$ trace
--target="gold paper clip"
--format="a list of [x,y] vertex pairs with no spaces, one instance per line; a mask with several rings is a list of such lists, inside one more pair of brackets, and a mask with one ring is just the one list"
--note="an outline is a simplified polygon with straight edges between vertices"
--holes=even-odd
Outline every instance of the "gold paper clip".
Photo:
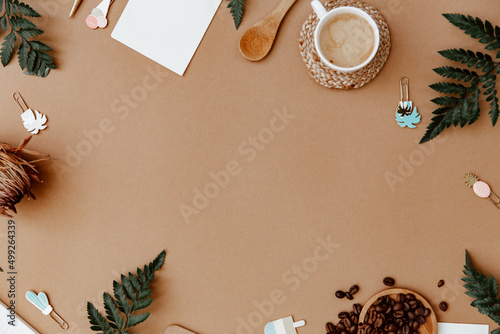
[[481,198],[488,198],[496,207],[500,209],[500,198],[493,192],[492,192],[490,187],[486,182],[480,181],[478,177],[471,173],[465,175],[464,181],[468,187],[472,187],[476,195]]
[[[400,80],[400,91],[401,101],[404,102],[409,100],[409,79],[406,77],[402,77]],[[403,91],[403,87],[405,87],[405,92]]]
[[52,320],[58,324],[61,329],[65,330],[65,331],[69,329],[69,326],[64,319],[63,319],[53,310],[49,315]]
[[16,92],[12,95],[14,100],[21,110],[23,112],[28,111],[26,110],[30,109],[19,92]]

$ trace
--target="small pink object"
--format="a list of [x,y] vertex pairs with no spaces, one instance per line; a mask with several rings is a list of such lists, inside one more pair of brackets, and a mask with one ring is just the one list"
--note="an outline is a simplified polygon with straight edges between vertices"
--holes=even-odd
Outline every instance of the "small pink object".
[[97,23],[100,28],[104,28],[106,27],[108,22],[106,18],[107,17],[98,17],[97,19]]
[[476,195],[482,198],[487,198],[490,196],[491,192],[489,185],[482,181],[478,181],[473,185],[473,189]]
[[96,29],[98,26],[98,20],[95,16],[91,15],[89,15],[86,20],[86,23],[88,27],[92,29]]
[[468,173],[465,177],[464,181],[467,186],[473,188],[475,194],[479,197],[484,199],[487,198],[498,208],[500,209],[500,198],[493,192],[492,192],[490,187],[486,182],[480,181],[478,177],[472,173]]

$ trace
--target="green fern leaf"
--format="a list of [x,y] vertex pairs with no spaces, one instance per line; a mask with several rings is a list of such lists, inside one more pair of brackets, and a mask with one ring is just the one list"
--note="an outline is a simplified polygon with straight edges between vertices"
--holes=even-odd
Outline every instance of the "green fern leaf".
[[244,11],[243,7],[244,3],[244,0],[231,0],[227,7],[230,8],[230,12],[232,15],[233,19],[236,29],[238,29],[241,23]]
[[5,6],[4,14],[0,18],[0,28],[7,31],[10,23],[11,32],[7,35],[3,44],[0,53],[2,63],[5,67],[10,61],[14,52],[14,46],[18,36],[21,41],[18,52],[17,51],[20,68],[27,74],[43,77],[47,76],[50,70],[56,68],[51,56],[45,52],[52,50],[49,46],[39,41],[30,41],[31,38],[41,35],[43,31],[25,17],[40,17],[39,13],[34,10],[31,6],[18,0],[0,0],[0,7]]
[[13,52],[14,48],[14,44],[17,39],[14,33],[14,31],[13,31],[6,36],[4,41],[0,50],[0,56],[1,62],[4,67],[10,62]]
[[148,313],[141,313],[143,314],[134,315],[129,317],[126,324],[126,328],[134,327],[143,322],[148,318],[150,314]]
[[429,87],[438,92],[449,94],[457,94],[461,95],[465,93],[467,89],[464,85],[460,84],[453,83],[447,82],[441,82],[430,85]]
[[160,269],[163,265],[165,261],[166,253],[166,251],[162,251],[150,264],[149,269],[152,271],[150,272],[154,272]]
[[438,105],[445,106],[452,106],[457,104],[459,100],[459,98],[450,96],[442,96],[433,99],[430,101]]
[[147,279],[143,271],[139,268],[137,268],[137,275],[141,283],[141,284],[145,284],[147,280]]
[[138,299],[141,300],[148,297],[152,294],[152,290],[150,289],[144,289],[146,290],[142,290],[139,294]]
[[488,316],[497,323],[500,324],[500,308],[499,299],[497,299],[498,291],[498,286],[497,282],[493,276],[488,277],[484,274],[480,273],[472,266],[468,252],[466,250],[466,263],[464,267],[464,272],[467,276],[462,279],[468,283],[463,286],[467,289],[466,294],[475,299],[471,304],[472,306],[477,308],[479,312]]
[[50,51],[53,49],[44,43],[39,41],[34,40],[36,41],[30,41],[29,44],[34,50],[46,51]]
[[137,298],[132,285],[128,279],[125,275],[121,275],[121,284],[124,289],[123,289],[128,299],[135,301],[136,299]]
[[[6,15],[5,15],[0,18],[0,28],[4,30],[5,31],[7,31],[8,28],[7,23],[7,19]],[[3,2],[0,0],[0,4]],[[1,13],[1,8],[0,11]]]
[[473,124],[479,117],[480,113],[480,109],[479,102],[480,91],[478,86],[476,86],[470,98],[469,102],[470,106],[469,125]]
[[[130,328],[138,325],[148,319],[150,313],[136,314],[132,314],[138,311],[147,308],[152,304],[154,298],[148,298],[152,292],[148,287],[155,276],[154,272],[160,269],[163,265],[165,260],[166,252],[162,251],[154,260],[144,267],[144,272],[140,269],[137,270],[137,277],[133,274],[121,275],[120,282],[113,280],[113,293],[114,299],[109,293],[104,293],[103,297],[106,314],[106,319],[102,317],[92,304],[88,302],[88,316],[91,326],[91,330],[108,334],[128,334]],[[39,55],[36,58],[34,70],[39,70],[44,68],[43,59],[48,56]]]
[[142,309],[146,308],[152,304],[153,300],[153,298],[146,298],[148,299],[139,300],[133,303],[133,311],[141,310]]
[[134,289],[137,293],[140,293],[142,289],[141,285],[139,281],[136,277],[136,276],[131,273],[129,273],[129,277],[128,275],[129,280],[132,285]]
[[473,77],[478,77],[478,74],[474,71],[470,71],[466,69],[458,68],[450,66],[445,66],[434,69],[434,72],[446,78],[457,79],[455,80],[468,82],[468,81],[472,80]]
[[486,45],[485,49],[490,50],[495,50],[500,48],[500,40],[493,32],[489,27],[490,23],[485,25],[481,19],[470,16],[466,16],[461,14],[443,14],[444,17],[448,19],[448,21],[462,30],[467,34],[474,38],[480,40],[478,41]]
[[29,38],[37,36],[42,34],[43,32],[43,31],[37,28],[22,28],[17,31],[18,35],[25,39],[29,39]]
[[431,123],[428,126],[426,132],[419,143],[424,143],[434,138],[440,134],[446,128],[450,127],[452,123],[451,116],[451,108],[447,108],[447,112],[435,116],[431,119]]
[[87,305],[87,310],[89,322],[90,322],[92,326],[91,329],[95,331],[103,331],[107,333],[111,328],[105,318],[101,316],[99,312],[92,303],[88,302]]
[[32,23],[32,22],[25,18],[20,16],[13,16],[10,21],[11,25],[14,30],[23,29],[36,29],[36,25]]
[[130,312],[129,311],[129,307],[126,295],[122,287],[117,281],[113,281],[113,293],[115,298],[115,302],[121,312],[126,313]]
[[11,8],[13,14],[22,15],[29,17],[41,17],[41,15],[31,7],[27,4],[20,2],[17,0],[12,0],[14,1],[9,1]]
[[28,56],[30,49],[30,45],[24,40],[23,40],[18,50],[18,59],[20,67],[24,70],[27,66]]
[[122,330],[123,324],[125,320],[121,316],[119,310],[115,304],[112,298],[108,293],[104,293],[103,296],[104,305],[107,316],[107,318],[111,327],[118,330]]

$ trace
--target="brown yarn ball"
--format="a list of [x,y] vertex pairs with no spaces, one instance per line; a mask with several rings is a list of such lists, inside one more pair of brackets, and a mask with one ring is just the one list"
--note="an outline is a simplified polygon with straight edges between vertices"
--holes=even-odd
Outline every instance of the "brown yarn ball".
[[[12,217],[8,212],[9,210],[17,213],[15,206],[25,196],[36,199],[31,191],[32,181],[41,182],[38,173],[34,163],[51,159],[49,155],[36,152],[24,149],[32,137],[30,136],[21,142],[18,148],[0,142],[0,215]],[[39,158],[28,162],[21,157],[20,153],[34,156]]]

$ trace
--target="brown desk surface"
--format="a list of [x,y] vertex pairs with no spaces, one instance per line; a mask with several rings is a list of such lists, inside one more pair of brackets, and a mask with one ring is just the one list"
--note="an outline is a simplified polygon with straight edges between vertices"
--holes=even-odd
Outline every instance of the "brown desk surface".
[[[299,0],[285,19],[271,54],[259,63],[248,62],[239,55],[238,42],[244,31],[270,11],[278,1],[248,1],[242,26],[236,32],[224,0],[184,77],[177,76],[109,37],[127,1],[117,1],[111,8],[108,29],[92,31],[85,26],[85,17],[98,2],[84,1],[73,20],[66,19],[73,1],[48,1],[35,6],[49,19],[40,21],[59,67],[45,79],[23,76],[15,62],[1,70],[0,140],[15,145],[26,136],[11,92],[20,91],[29,105],[48,115],[50,128],[34,138],[28,148],[46,152],[60,160],[42,167],[44,183],[33,188],[38,200],[21,202],[16,216],[18,252],[17,312],[42,333],[55,333],[57,327],[24,299],[26,290],[46,291],[55,309],[70,323],[73,333],[90,333],[85,310],[86,300],[102,304],[102,291],[112,291],[112,280],[154,258],[163,249],[167,250],[166,266],[158,273],[150,319],[136,330],[140,333],[161,333],[174,322],[199,333],[236,333],[240,318],[255,325],[245,334],[262,333],[266,322],[290,315],[308,322],[298,333],[323,333],[326,321],[336,320],[337,312],[350,308],[351,302],[335,300],[333,293],[357,283],[361,288],[354,301],[362,303],[382,288],[382,277],[392,275],[400,286],[415,289],[429,299],[434,307],[443,299],[450,304],[448,313],[437,312],[439,321],[485,323],[489,320],[468,305],[472,300],[463,293],[460,281],[465,249],[469,249],[478,268],[499,277],[498,211],[489,201],[480,199],[462,183],[464,173],[473,171],[500,192],[497,149],[500,129],[493,129],[484,106],[479,122],[464,129],[449,129],[433,143],[417,146],[432,115],[434,92],[427,86],[440,79],[431,69],[448,63],[435,51],[455,47],[469,47],[478,51],[483,47],[447,22],[440,13],[450,12],[471,14],[498,24],[498,1],[392,1],[373,0],[369,2],[383,11],[391,28],[392,52],[384,68],[377,78],[360,90],[336,91],[323,88],[310,78],[299,54],[297,39],[303,22],[311,12],[309,1]],[[211,174],[223,170],[230,161],[236,161],[238,172],[217,195],[186,223],[178,207],[192,204],[195,190],[211,183]],[[394,122],[394,111],[399,98],[399,79],[404,75],[410,77],[410,95],[423,117],[416,130],[402,129]],[[296,115],[281,132],[271,133],[267,130],[276,110]],[[328,256],[322,253],[320,262],[312,260],[320,239],[329,237],[337,245]],[[257,306],[279,289],[285,298],[264,316]],[[249,137],[258,135],[270,142],[253,156],[249,151]],[[101,127],[108,131],[89,145],[85,135]],[[386,180],[386,173],[401,175],[393,190]],[[0,297],[7,302],[6,282],[2,279]],[[158,70],[161,74],[159,85],[148,74]],[[68,152],[75,150],[83,154],[68,161]],[[4,241],[8,218],[1,218]],[[440,290],[435,285],[440,278],[448,282]],[[401,159],[412,162],[400,171]],[[294,265],[304,269],[295,274]]]

